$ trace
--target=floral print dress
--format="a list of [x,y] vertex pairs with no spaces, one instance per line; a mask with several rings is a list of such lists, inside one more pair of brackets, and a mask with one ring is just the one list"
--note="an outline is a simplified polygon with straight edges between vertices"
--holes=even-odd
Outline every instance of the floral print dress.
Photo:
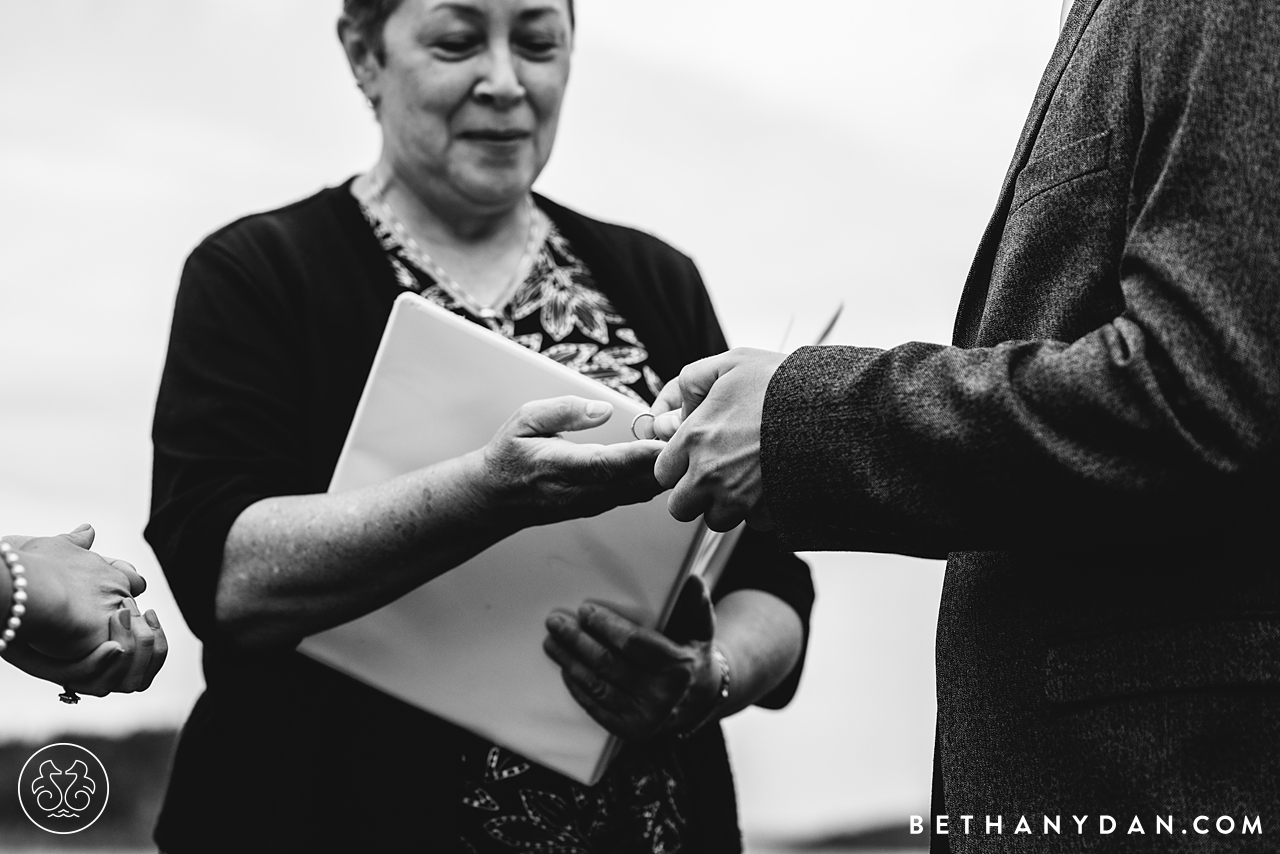
[[[600,784],[586,787],[497,745],[465,753],[458,805],[459,846],[471,854],[499,854],[503,852],[546,852],[550,854],[678,854],[687,825],[687,792],[673,743],[669,740],[623,749]],[[545,235],[527,261],[527,273],[504,304],[479,314],[435,280],[373,206],[362,202],[362,210],[385,252],[399,285],[640,402],[652,403],[661,388],[661,380],[648,364],[648,350],[627,321],[596,286],[591,273],[545,214],[535,208],[535,223]]]

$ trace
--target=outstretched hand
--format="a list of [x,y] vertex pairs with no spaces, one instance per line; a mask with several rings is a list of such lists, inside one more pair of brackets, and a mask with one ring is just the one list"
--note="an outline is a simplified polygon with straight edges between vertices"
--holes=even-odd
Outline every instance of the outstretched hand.
[[667,505],[672,516],[681,521],[692,521],[702,514],[711,530],[729,531],[744,520],[756,528],[772,528],[763,500],[763,486],[760,468],[760,437],[765,395],[771,379],[786,355],[769,351],[740,348],[690,364],[662,390],[653,408],[655,439],[670,439],[655,463],[655,478],[664,488],[674,488]]
[[484,480],[494,502],[519,528],[597,515],[615,507],[647,501],[662,491],[653,473],[654,461],[664,445],[654,441],[611,444],[577,444],[560,436],[561,432],[583,430],[601,425],[613,414],[611,404],[572,396],[528,402],[515,412],[482,451]]
[[612,733],[628,739],[644,739],[690,729],[704,720],[717,701],[721,675],[711,650],[715,629],[714,611],[702,580],[694,575],[685,585],[669,622],[666,635],[637,624],[602,604],[587,602],[575,612],[556,610],[546,619],[548,634],[543,650],[561,667],[562,677],[572,696],[595,720]]

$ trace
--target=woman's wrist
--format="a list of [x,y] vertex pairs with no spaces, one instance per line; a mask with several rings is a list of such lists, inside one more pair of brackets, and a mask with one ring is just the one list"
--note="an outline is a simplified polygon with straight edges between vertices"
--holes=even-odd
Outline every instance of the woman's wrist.
[[487,446],[460,458],[465,465],[464,487],[468,490],[471,511],[468,518],[484,525],[483,534],[501,539],[532,525],[540,524],[546,520],[532,486],[501,453],[496,454]]
[[[12,595],[14,590],[12,574],[8,570],[7,566],[0,565],[0,619],[7,620],[11,612],[13,601]],[[0,538],[0,543],[8,543],[4,538]]]
[[20,634],[20,640],[25,643],[45,639],[53,634],[57,626],[64,625],[67,608],[67,595],[55,572],[38,559],[13,545],[14,539],[5,538],[17,563],[23,570],[19,576],[11,572],[8,565],[1,569],[8,585],[8,595],[0,597],[0,601],[9,603],[3,610],[3,620],[7,622],[16,610],[22,624],[15,634]]
[[720,648],[713,643],[709,648],[709,671],[710,679],[704,681],[698,688],[699,697],[692,702],[684,715],[677,716],[686,718],[677,726],[677,736],[682,739],[690,737],[711,723],[723,717],[724,710],[729,706],[732,684],[732,668],[728,659]]
[[508,478],[495,471],[484,448],[458,457],[455,463],[461,467],[457,484],[461,494],[453,504],[454,511],[469,523],[480,528],[475,533],[505,537],[519,528],[510,524],[513,514],[511,510],[513,490]]
[[26,603],[29,599],[24,565],[16,551],[7,541],[0,539],[0,574],[3,578],[4,590],[3,607],[0,611],[0,652],[5,651],[16,639],[27,610]]

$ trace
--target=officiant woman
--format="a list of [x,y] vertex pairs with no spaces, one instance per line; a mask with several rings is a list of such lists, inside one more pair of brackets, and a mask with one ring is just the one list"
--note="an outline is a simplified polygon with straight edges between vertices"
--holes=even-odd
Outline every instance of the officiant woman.
[[762,533],[745,534],[710,605],[697,586],[686,590],[671,638],[648,632],[601,607],[570,608],[548,617],[547,653],[561,668],[567,688],[595,718],[626,741],[602,783],[585,787],[312,662],[293,651],[301,638],[375,610],[523,527],[597,513],[656,495],[653,441],[592,449],[558,437],[607,419],[610,407],[577,397],[529,403],[467,455],[350,494],[325,494],[394,299],[407,290],[639,401],[649,401],[684,364],[726,348],[709,299],[691,259],[645,233],[592,220],[530,191],[552,150],[574,39],[573,8],[564,0],[346,0],[338,31],[352,70],[383,131],[382,155],[368,172],[278,210],[246,217],[213,233],[192,252],[182,276],[155,417],[153,514],[146,531],[190,626],[203,641],[207,687],[183,730],[156,838],[163,851],[350,850],[633,852],[709,854],[740,851],[733,783],[718,719],[752,704],[780,708],[795,692],[813,594],[808,568]]

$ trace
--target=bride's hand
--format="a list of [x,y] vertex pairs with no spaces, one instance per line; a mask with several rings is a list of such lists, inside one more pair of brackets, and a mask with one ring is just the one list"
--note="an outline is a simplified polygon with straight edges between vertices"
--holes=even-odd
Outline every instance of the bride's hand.
[[129,599],[143,593],[147,584],[129,562],[102,557],[90,550],[96,534],[91,526],[84,525],[69,533],[51,537],[26,538],[6,538],[15,549],[26,568],[27,594],[22,629],[22,642],[47,658],[65,661],[81,660],[108,639],[108,621]]

